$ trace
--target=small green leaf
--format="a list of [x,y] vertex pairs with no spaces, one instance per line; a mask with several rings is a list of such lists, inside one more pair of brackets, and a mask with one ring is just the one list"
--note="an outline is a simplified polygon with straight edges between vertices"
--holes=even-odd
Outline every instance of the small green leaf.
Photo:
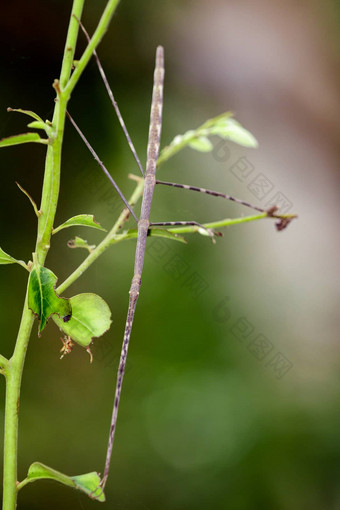
[[9,107],[7,109],[8,112],[16,112],[24,114],[33,118],[37,121],[42,122],[44,121],[34,112],[29,110],[18,109],[14,109]]
[[42,121],[31,121],[27,126],[27,127],[36,129],[40,129],[45,130],[45,126],[46,126],[44,122]]
[[38,133],[23,133],[25,134],[16,135],[1,139],[0,142],[0,148],[3,147],[17,145],[32,142],[46,144],[48,143],[48,140],[44,139],[42,139]]
[[0,248],[0,264],[10,264],[17,263],[18,261],[9,255]]
[[210,130],[210,134],[220,136],[221,138],[228,139],[240,145],[245,147],[254,148],[258,147],[258,143],[254,136],[247,130],[240,125],[235,119],[229,118],[224,122],[219,123]]
[[39,334],[45,327],[47,322],[51,315],[56,314],[66,323],[70,318],[72,314],[71,304],[69,299],[60,297],[56,294],[55,289],[57,278],[53,272],[46,268],[41,266],[35,262],[35,264],[30,274],[28,293],[28,306],[38,317],[40,321]]
[[35,202],[33,199],[25,189],[17,182],[16,183],[17,185],[20,190],[24,193],[31,203],[31,204],[33,207],[35,213],[38,218],[41,214],[41,212],[39,211]]
[[77,236],[76,235],[75,239],[69,240],[67,244],[68,247],[71,248],[80,248],[87,249],[90,253],[95,249],[96,245],[89,245],[87,241]]
[[84,214],[80,214],[71,218],[53,230],[53,234],[54,234],[65,228],[71,227],[74,226],[85,226],[95,228],[104,231],[106,231],[99,223],[95,221],[93,215]]
[[182,135],[178,135],[173,139],[171,143],[162,150],[157,162],[158,167],[182,149],[188,146],[196,150],[204,152],[210,152],[214,147],[207,137],[215,135],[228,139],[242,146],[256,148],[258,144],[254,136],[249,131],[242,127],[240,123],[233,119],[230,111],[208,120],[195,130],[190,130]]
[[189,147],[198,151],[203,152],[209,152],[213,149],[213,145],[210,140],[206,137],[205,136],[201,136],[197,138],[195,138],[189,143]]
[[16,263],[23,266],[23,267],[27,269],[27,266],[24,261],[15,259],[9,255],[0,248],[0,264],[4,265],[5,264],[11,264]]
[[84,347],[86,347],[90,345],[94,337],[102,336],[110,327],[111,323],[111,312],[105,301],[98,295],[91,293],[84,293],[72,297],[69,299],[72,309],[72,318],[66,323],[56,315],[52,317],[57,326],[65,332],[74,341]]
[[35,481],[39,479],[52,479],[70,487],[75,487],[75,483],[73,482],[72,478],[39,462],[34,462],[29,468],[26,481],[27,480],[31,482]]
[[100,484],[100,478],[97,472],[93,472],[76,476],[68,476],[41,463],[35,461],[29,468],[27,478],[17,485],[19,490],[27,484],[43,479],[48,479],[53,480],[70,487],[80,490],[85,493],[91,498],[105,503],[105,496]]
[[38,121],[34,121],[26,125],[30,128],[36,129],[40,129],[45,131],[48,137],[52,137],[53,133],[53,128],[46,122]]

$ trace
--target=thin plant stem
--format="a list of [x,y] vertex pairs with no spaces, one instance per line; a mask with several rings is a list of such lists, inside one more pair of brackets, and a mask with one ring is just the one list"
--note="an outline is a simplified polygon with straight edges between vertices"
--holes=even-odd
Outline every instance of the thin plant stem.
[[1,370],[5,370],[8,364],[8,360],[3,356],[0,353],[0,368]]
[[[225,219],[214,222],[207,223],[203,223],[202,226],[207,229],[216,229],[230,226],[259,220],[267,218],[276,218],[276,216],[269,216],[268,213],[261,213],[261,214],[235,218],[230,219],[230,218]],[[194,233],[200,231],[200,227],[196,226],[190,226],[168,228],[167,230],[172,233],[179,234],[190,233]],[[290,220],[296,218],[296,215],[292,214],[288,214],[284,215],[280,215],[277,219],[285,219]]]
[[[119,0],[110,0],[107,5],[104,11],[96,29],[87,47],[78,63],[76,68],[66,86],[64,90],[66,95],[70,96],[81,75],[86,67],[93,54],[93,52],[96,48],[101,40],[107,29],[111,19],[114,13],[119,2]],[[79,26],[78,20],[81,18],[75,12],[74,21]]]

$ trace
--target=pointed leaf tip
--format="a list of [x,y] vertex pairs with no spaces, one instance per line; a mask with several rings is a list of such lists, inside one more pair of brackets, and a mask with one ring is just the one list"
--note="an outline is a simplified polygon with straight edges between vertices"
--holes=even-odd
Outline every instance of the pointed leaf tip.
[[19,109],[14,109],[10,107],[8,107],[7,110],[7,112],[16,112],[24,114],[33,118],[37,121],[42,122],[43,122],[39,115],[38,115],[34,112],[29,110]]
[[65,222],[53,230],[53,234],[55,234],[61,230],[65,228],[71,227],[74,226],[85,226],[98,229],[106,232],[106,228],[105,230],[99,223],[94,220],[94,216],[93,215],[85,214],[80,214],[69,219]]
[[28,192],[17,182],[16,183],[16,184],[20,190],[24,193],[31,203],[32,206],[37,217],[39,218],[41,214],[41,212],[39,211],[35,202]]
[[0,248],[0,264],[10,264],[17,263],[18,261],[9,255]]
[[46,140],[41,138],[38,133],[26,133],[22,134],[16,135],[1,139],[0,142],[0,148],[5,147],[17,145],[31,142],[47,144],[49,142]]
[[14,258],[5,252],[0,248],[0,265],[11,264],[17,263],[18,264],[22,266],[26,269],[27,269],[27,266],[24,261],[20,260],[18,260]]

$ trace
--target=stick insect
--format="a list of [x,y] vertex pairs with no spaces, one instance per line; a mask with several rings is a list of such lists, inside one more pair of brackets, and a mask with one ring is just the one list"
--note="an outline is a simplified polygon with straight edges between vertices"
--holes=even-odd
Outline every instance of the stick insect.
[[[164,52],[162,47],[158,46],[156,53],[156,58],[148,140],[146,170],[144,172],[141,164],[117,105],[96,52],[94,52],[98,67],[123,130],[139,168],[144,178],[144,187],[140,217],[139,219],[111,176],[73,119],[69,116],[71,121],[92,154],[117,191],[126,207],[137,222],[138,228],[138,233],[135,257],[134,272],[130,288],[128,309],[118,370],[105,466],[101,485],[102,491],[107,483],[116,428],[118,412],[127,357],[132,328],[136,307],[141,285],[141,279],[144,261],[146,242],[150,228],[163,226],[195,226],[199,229],[203,229],[211,238],[218,233],[195,221],[179,221],[150,223],[150,213],[155,185],[160,184],[200,192],[227,199],[256,210],[267,215],[278,219],[276,226],[279,231],[285,228],[291,219],[277,214],[277,207],[274,206],[267,210],[252,205],[246,202],[222,193],[198,187],[156,180],[156,170],[159,153],[162,121],[164,66]],[[79,20],[78,21],[89,41],[88,35]]]

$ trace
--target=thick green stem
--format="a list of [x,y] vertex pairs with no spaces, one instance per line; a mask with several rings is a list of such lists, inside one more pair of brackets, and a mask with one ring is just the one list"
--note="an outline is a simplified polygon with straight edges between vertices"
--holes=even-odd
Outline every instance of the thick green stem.
[[5,419],[4,444],[4,470],[3,493],[3,510],[15,510],[16,506],[17,492],[17,461],[18,439],[18,418],[21,380],[26,352],[33,323],[34,317],[27,305],[27,298],[26,296],[20,326],[13,356],[9,361],[5,372],[6,378],[6,396]]
[[59,195],[60,178],[61,156],[67,103],[70,96],[62,93],[62,85],[67,83],[70,77],[79,29],[79,24],[76,18],[80,19],[82,12],[85,0],[74,0],[64,51],[62,67],[59,81],[56,81],[54,85],[57,93],[56,103],[52,123],[53,135],[50,139],[50,144],[47,151],[45,166],[45,171],[41,205],[40,207],[41,213],[38,222],[38,233],[36,249],[38,256],[39,263],[43,264],[50,246],[50,241]]

